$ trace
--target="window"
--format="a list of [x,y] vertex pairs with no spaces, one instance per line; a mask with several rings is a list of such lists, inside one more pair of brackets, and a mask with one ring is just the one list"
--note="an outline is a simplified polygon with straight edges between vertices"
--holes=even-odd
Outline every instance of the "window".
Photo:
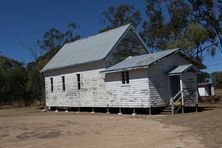
[[53,92],[53,78],[50,78],[51,84],[51,92]]
[[77,79],[78,89],[81,89],[80,78],[80,74],[75,75],[77,76]]
[[122,84],[128,84],[129,82],[129,72],[127,71],[123,71],[121,75],[122,75]]
[[63,90],[65,90],[65,78],[66,77],[62,76],[62,80]]

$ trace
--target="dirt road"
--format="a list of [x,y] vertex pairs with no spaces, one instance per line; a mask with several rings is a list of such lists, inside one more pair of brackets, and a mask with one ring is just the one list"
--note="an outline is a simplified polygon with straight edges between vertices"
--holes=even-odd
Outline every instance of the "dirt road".
[[40,110],[32,109],[26,109],[9,109],[0,111],[0,148],[38,148],[40,147],[53,148],[57,147],[62,148],[97,148],[101,147],[112,148],[131,148],[129,147],[138,148],[146,147],[159,148],[184,148],[188,147],[203,148],[204,146],[200,141],[200,137],[198,137],[187,128],[179,126],[165,124],[154,120],[149,117],[133,117],[129,115],[124,115],[120,116],[116,115],[109,115],[97,113],[96,114],[84,113],[77,114],[73,112],[66,113],[62,112],[57,113],[53,112],[40,112]]

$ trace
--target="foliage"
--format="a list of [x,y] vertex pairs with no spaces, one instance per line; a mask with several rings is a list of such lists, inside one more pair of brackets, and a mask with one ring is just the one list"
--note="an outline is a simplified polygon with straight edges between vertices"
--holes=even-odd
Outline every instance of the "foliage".
[[209,73],[205,72],[201,73],[203,74],[197,75],[197,79],[198,83],[203,83],[207,82],[207,80],[211,79],[211,75]]
[[[214,56],[218,50],[222,51],[222,0],[216,0],[212,1],[208,0],[147,0],[146,11],[146,19],[142,20],[141,12],[137,10],[131,5],[124,4],[114,7],[112,6],[107,8],[102,14],[101,22],[105,25],[105,28],[100,31],[101,32],[130,23],[139,30],[142,37],[150,48],[154,50],[163,50],[171,48],[179,47],[198,60],[202,61],[204,57],[203,52],[208,51]],[[37,99],[43,102],[44,92],[44,79],[40,71],[46,64],[61,48],[65,44],[79,39],[81,37],[74,32],[80,27],[75,23],[70,23],[64,32],[54,27],[44,33],[41,39],[32,44],[24,43],[24,47],[28,49],[35,60],[25,65],[15,60],[0,56],[0,101],[1,105],[23,102],[27,106]],[[222,88],[222,76],[221,72],[216,72],[211,74],[216,83],[216,87]],[[210,76],[206,74],[199,78],[202,80]]]
[[[79,27],[74,23],[70,23],[67,28],[68,31],[62,32],[55,28],[50,29],[44,33],[42,39],[37,41],[37,43],[32,45],[30,44],[22,44],[33,54],[34,61],[29,63],[25,66],[24,64],[19,62],[15,60],[0,56],[0,105],[30,105],[37,100],[42,103],[44,103],[44,78],[40,71],[45,65],[58,51],[65,43],[71,42],[76,40],[80,38],[80,35],[75,35],[74,31]],[[39,54],[41,50],[45,51],[45,54],[40,56]]]
[[112,7],[112,6],[107,9],[102,13],[102,17],[101,22],[107,26],[99,32],[101,32],[114,28],[130,23],[135,27],[136,27],[141,24],[142,18],[141,20],[141,15],[140,11],[136,10],[135,9],[134,7],[130,5],[123,4],[116,7]]
[[10,104],[8,105],[24,102],[22,103],[26,103],[26,88],[27,78],[26,71],[23,64],[17,61],[1,56],[0,59],[0,75],[1,79],[0,84],[1,92],[0,96],[1,100],[1,105]]
[[[36,43],[38,48],[35,50],[43,50],[47,52],[46,55],[41,58],[48,57],[47,61],[52,58],[65,43],[67,43],[80,39],[80,36],[75,34],[75,30],[79,28],[79,26],[75,23],[69,23],[71,24],[67,25],[67,30],[63,32],[58,29],[54,28],[52,28],[45,32],[42,39],[36,41],[38,42]],[[41,69],[42,67],[44,65],[41,65]]]
[[[35,60],[35,61],[28,64],[27,65],[27,70],[28,80],[27,87],[28,93],[32,96],[29,98],[36,98],[40,100],[42,103],[44,100],[44,78],[40,71],[48,62],[62,47],[65,43],[68,43],[79,39],[80,37],[81,36],[75,34],[75,30],[79,28],[79,26],[75,23],[71,23],[67,26],[67,30],[63,32],[55,28],[52,28],[45,32],[42,38],[43,39],[37,40],[37,46],[33,46],[36,48],[27,48],[33,53],[38,53],[37,50],[43,50],[47,52],[44,55],[40,56],[34,54],[33,56]],[[35,51],[37,52],[33,52],[33,50]]]
[[183,49],[198,60],[202,61],[204,57],[203,52],[209,50],[213,56],[215,53],[216,49],[222,49],[218,45],[218,41],[220,41],[221,36],[222,24],[221,22],[222,12],[214,13],[220,8],[222,8],[219,1],[210,1],[206,0],[202,1],[197,0],[193,1],[181,0],[173,0],[165,1],[161,0],[155,1],[151,0],[147,0],[147,6],[146,10],[147,18],[143,23],[143,28],[141,32],[142,37],[146,42],[151,49],[159,50],[173,48],[178,47]]
[[222,72],[214,72],[213,74],[212,72],[212,77],[215,83],[215,88],[220,89],[222,89]]
[[[211,0],[213,1],[207,0],[189,0],[189,4],[190,3],[192,7],[192,14],[196,21],[207,29],[209,33],[209,38],[214,46],[216,46],[221,52],[222,50],[222,10],[222,1],[220,0]],[[215,54],[215,51],[217,50],[212,50],[212,54]]]

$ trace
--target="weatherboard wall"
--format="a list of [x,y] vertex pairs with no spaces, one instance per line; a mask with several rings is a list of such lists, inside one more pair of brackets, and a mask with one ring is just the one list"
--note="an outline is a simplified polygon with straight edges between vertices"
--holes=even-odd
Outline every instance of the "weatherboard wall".
[[[104,60],[100,60],[100,62],[92,62],[75,66],[72,66],[55,70],[51,70],[48,72],[44,72],[45,76],[46,96],[46,105],[50,106],[85,107],[106,107],[110,102],[107,97],[105,86],[104,78],[105,78],[104,73],[99,73],[106,67],[111,66],[130,56],[139,55],[145,54],[149,52],[142,45],[138,38],[136,36],[134,32],[130,29],[129,31],[125,33],[121,39],[117,44],[111,51]],[[77,88],[77,79],[76,74],[80,74],[81,82],[81,88],[79,91]],[[66,90],[64,92],[62,89],[62,75],[65,79]],[[50,78],[53,78],[54,88],[53,93],[51,90],[51,85]],[[127,91],[127,87],[122,87],[122,91]],[[147,90],[143,90],[144,92],[141,91],[141,93],[146,93],[147,95]],[[100,54],[99,52],[94,54]],[[115,98],[115,95],[111,98]],[[145,88],[147,89],[147,84]],[[140,87],[138,84],[138,88]]]
[[[161,60],[147,69],[148,68],[143,69],[129,70],[129,76],[130,80],[129,84],[122,84],[121,72],[109,73],[101,73],[102,70],[104,70],[104,61],[96,62],[91,63],[48,72],[45,73],[46,99],[46,106],[71,107],[121,107],[138,108],[155,107],[164,106],[169,103],[170,97],[169,79],[168,74],[172,69],[179,65],[188,64],[189,62],[182,57],[176,54],[174,54]],[[196,98],[195,92],[196,88],[196,74],[187,72],[182,75],[183,88],[185,92],[185,105],[195,104]],[[80,78],[81,88],[79,91],[78,87],[77,78],[76,74],[80,74]],[[62,81],[62,76],[66,77],[65,78],[65,91],[63,90]],[[51,85],[50,78],[53,78],[53,91],[51,91]]]
[[135,70],[129,71],[129,75],[130,81],[129,79],[129,84],[122,84],[121,72],[112,73],[108,73],[105,75],[105,79],[106,93],[109,107],[119,107],[134,108],[132,107],[139,108],[144,108],[149,107],[149,91],[148,86],[147,69],[139,69]]
[[198,101],[197,83],[197,78],[196,73],[191,72],[188,72],[184,73],[181,77],[182,81],[182,85],[184,92],[183,90],[184,94],[184,105],[187,106],[194,106]]
[[[101,74],[100,71],[103,70],[103,62],[95,62],[87,64],[58,70],[52,71],[45,73],[46,106],[70,107],[103,107],[107,105],[105,88],[104,79],[104,74]],[[76,74],[80,74],[80,79],[81,89],[78,89],[77,77]],[[66,77],[65,78],[65,90],[63,90],[62,81],[62,76]],[[54,90],[52,92],[51,89],[51,85],[50,78],[53,78],[53,86]]]
[[151,98],[150,101],[152,107],[164,106],[167,104],[169,104],[170,98],[170,91],[169,78],[168,73],[173,69],[180,65],[189,64],[190,62],[185,59],[177,54],[173,54],[159,61],[155,64],[148,68],[149,87],[150,97]]

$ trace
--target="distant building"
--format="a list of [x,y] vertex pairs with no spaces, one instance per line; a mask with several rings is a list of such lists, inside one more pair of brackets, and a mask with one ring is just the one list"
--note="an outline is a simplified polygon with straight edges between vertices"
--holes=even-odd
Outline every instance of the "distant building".
[[214,84],[215,83],[210,82],[212,83],[199,83],[198,86],[198,90],[199,96],[214,96],[215,95]]

